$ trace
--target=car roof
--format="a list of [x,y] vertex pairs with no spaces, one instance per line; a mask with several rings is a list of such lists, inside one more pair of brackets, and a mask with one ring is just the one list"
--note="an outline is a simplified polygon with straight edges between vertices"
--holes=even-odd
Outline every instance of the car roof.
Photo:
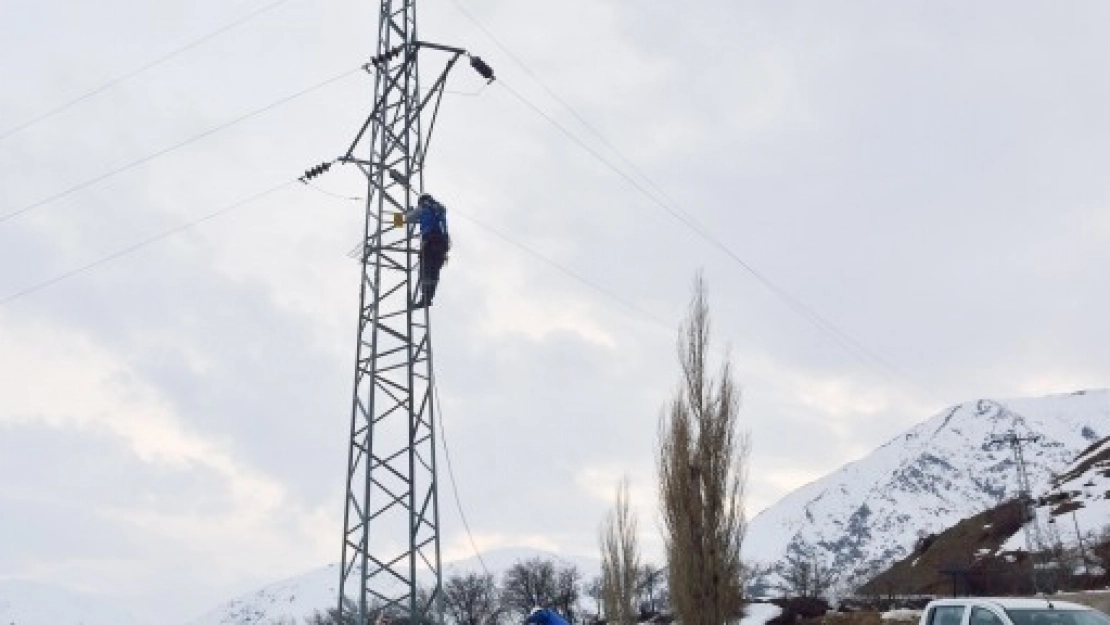
[[1069,610],[1089,610],[1089,607],[1070,602],[1053,600],[1049,598],[988,597],[966,597],[962,598],[939,599],[930,602],[930,606],[935,605],[989,605],[1007,610],[1012,609],[1046,609]]

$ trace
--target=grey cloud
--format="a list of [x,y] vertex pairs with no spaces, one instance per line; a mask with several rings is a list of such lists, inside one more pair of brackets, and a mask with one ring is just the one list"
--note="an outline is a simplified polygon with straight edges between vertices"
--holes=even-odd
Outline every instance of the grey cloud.
[[[547,5],[475,1],[466,5],[702,225],[753,266],[913,379],[905,384],[812,326],[739,267],[519,103],[497,82],[475,97],[449,95],[433,143],[427,183],[452,209],[472,215],[672,325],[681,319],[694,270],[705,268],[719,345],[730,344],[743,367],[744,419],[754,432],[753,491],[766,500],[783,494],[763,477],[784,466],[802,474],[828,471],[945,405],[987,394],[1016,394],[1032,377],[1106,379],[1106,226],[1107,73],[1101,4],[1073,4],[1050,12],[1030,4],[775,5],[575,2]],[[281,195],[4,308],[0,320],[15,327],[30,320],[79,333],[127,365],[120,384],[154,388],[185,427],[291,490],[293,513],[273,523],[291,536],[304,508],[338,509],[347,432],[357,275],[343,254],[358,241],[358,207],[306,191]],[[606,464],[649,474],[656,418],[674,383],[674,331],[660,328],[459,218],[454,249],[433,314],[444,417],[471,526],[480,533],[542,534],[588,548],[605,505],[573,483],[576,468]],[[372,45],[372,6],[289,4],[263,21],[0,145],[0,169],[11,174],[0,196],[5,212],[273,100],[366,58]],[[276,183],[342,151],[369,106],[369,78],[356,76],[19,219],[0,223],[0,295]],[[6,44],[22,51],[50,24],[59,43],[23,67],[0,66],[0,82],[23,87],[0,105],[0,118],[19,119],[228,16],[215,2],[135,10],[127,22],[89,14],[63,23],[37,4]],[[108,480],[125,473],[141,494],[171,483],[182,500],[151,505],[222,506],[223,492],[203,474],[169,475],[131,463],[117,443],[86,431],[58,441],[28,429],[11,436],[47,451],[19,463],[56,464]],[[422,36],[467,46],[491,62],[503,80],[605,154],[610,154],[449,4],[422,7]],[[568,328],[532,339],[488,323],[505,296],[494,287],[509,275],[522,281],[514,297],[580,311],[615,342],[603,347]],[[809,383],[843,381],[850,394],[871,391],[893,403],[870,423],[801,401],[786,374]],[[88,534],[156,563],[164,557],[155,549],[122,541],[127,529],[93,516],[131,500],[130,490],[91,488],[70,495],[88,503]],[[23,509],[11,515],[28,556],[45,547],[34,527],[39,510]],[[99,473],[66,452],[86,438],[109,461]],[[331,192],[363,193],[357,175],[341,170],[320,183]],[[179,580],[213,601],[224,597],[195,573]],[[150,601],[174,590],[155,582],[134,592]],[[460,531],[451,503],[441,491],[447,534]],[[214,569],[253,556],[245,552],[205,561]],[[464,72],[452,81],[452,89],[478,88]],[[42,488],[69,488],[40,477]]]
[[0,423],[0,474],[8,477],[0,486],[0,506],[4,507],[5,531],[1,533],[9,574],[30,569],[43,560],[92,559],[145,559],[147,551],[157,545],[160,539],[133,528],[122,532],[117,515],[138,512],[150,512],[169,515],[219,515],[234,505],[224,478],[207,467],[193,464],[178,467],[141,460],[125,440],[103,428],[77,425],[51,426],[38,421],[18,420]]

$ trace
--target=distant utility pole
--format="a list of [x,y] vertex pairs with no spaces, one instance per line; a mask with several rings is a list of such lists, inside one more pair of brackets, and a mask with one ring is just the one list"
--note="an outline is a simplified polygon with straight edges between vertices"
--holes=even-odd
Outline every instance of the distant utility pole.
[[1071,513],[1075,530],[1078,546],[1083,567],[1083,575],[1089,575],[1088,562],[1084,546],[1082,537],[1074,509]]
[[[1012,451],[1017,470],[1018,488],[1018,498],[1021,504],[1023,528],[1027,551],[1030,558],[1034,591],[1038,593],[1045,589],[1037,562],[1036,554],[1045,552],[1044,538],[1038,522],[1023,450],[1024,444],[1038,442],[1042,436],[1032,434],[1023,436],[1011,431],[1003,435],[993,437],[987,441],[988,448],[998,448],[1009,447]],[[996,404],[1002,415],[1012,414],[1004,405]]]

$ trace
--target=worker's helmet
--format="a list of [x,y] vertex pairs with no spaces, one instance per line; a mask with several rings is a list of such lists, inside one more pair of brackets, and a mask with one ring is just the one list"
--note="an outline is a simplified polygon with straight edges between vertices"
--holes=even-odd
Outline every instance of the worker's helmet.
[[532,616],[541,611],[542,608],[538,606],[532,608],[528,616]]

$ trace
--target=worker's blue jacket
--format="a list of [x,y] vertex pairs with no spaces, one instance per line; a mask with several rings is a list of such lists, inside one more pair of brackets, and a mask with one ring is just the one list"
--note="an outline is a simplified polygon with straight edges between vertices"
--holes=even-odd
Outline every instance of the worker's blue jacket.
[[565,619],[552,609],[547,608],[543,608],[530,615],[526,621],[526,624],[543,625],[568,625]]
[[446,220],[446,208],[437,201],[433,200],[425,204],[421,204],[406,213],[405,220],[410,223],[418,222],[421,236],[426,237],[435,232],[449,238]]

